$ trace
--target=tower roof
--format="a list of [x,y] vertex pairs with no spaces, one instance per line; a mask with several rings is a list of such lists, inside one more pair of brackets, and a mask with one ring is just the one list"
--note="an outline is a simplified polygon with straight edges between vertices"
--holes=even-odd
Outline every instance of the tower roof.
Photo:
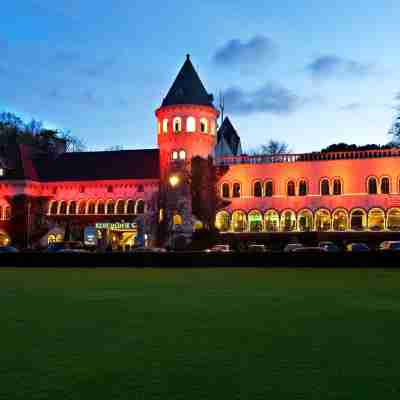
[[241,142],[240,138],[228,117],[226,117],[223,122],[217,133],[217,139],[219,143],[223,138],[231,149],[233,155],[239,155],[241,152]]
[[162,102],[162,106],[166,106],[186,104],[213,106],[213,98],[212,94],[208,94],[195,69],[190,59],[190,55],[187,55],[186,60],[176,78],[167,95]]

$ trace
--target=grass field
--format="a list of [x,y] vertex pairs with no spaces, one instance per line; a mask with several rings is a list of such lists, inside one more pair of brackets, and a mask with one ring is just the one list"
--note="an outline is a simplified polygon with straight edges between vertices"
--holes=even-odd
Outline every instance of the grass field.
[[400,399],[400,272],[379,270],[243,269],[174,270],[94,269],[0,269],[0,399],[186,399]]

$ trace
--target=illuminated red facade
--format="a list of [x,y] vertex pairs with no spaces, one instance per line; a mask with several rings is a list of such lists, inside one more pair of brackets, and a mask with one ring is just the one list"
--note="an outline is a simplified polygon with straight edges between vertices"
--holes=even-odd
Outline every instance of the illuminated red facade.
[[103,223],[110,227],[107,238],[122,248],[136,245],[137,230],[129,228],[131,223],[142,227],[142,233],[150,243],[156,240],[160,222],[166,223],[168,234],[182,233],[186,235],[192,231],[199,218],[192,214],[190,190],[185,189],[187,168],[192,158],[213,156],[217,166],[224,166],[225,172],[217,185],[219,193],[227,206],[216,214],[216,226],[223,232],[246,233],[310,231],[400,231],[400,149],[331,153],[312,153],[299,155],[249,156],[242,155],[239,137],[228,119],[217,129],[218,112],[213,105],[212,96],[207,93],[188,56],[184,64],[161,106],[156,111],[158,149],[76,153],[59,152],[51,157],[39,154],[24,145],[14,146],[0,157],[0,244],[4,244],[22,235],[28,245],[63,239],[67,230],[76,238],[82,238],[84,228]]

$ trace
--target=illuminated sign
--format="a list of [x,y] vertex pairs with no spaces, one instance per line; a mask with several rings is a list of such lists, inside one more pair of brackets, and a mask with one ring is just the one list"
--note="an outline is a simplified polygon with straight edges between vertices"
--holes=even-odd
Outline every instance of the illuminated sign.
[[109,222],[105,222],[103,223],[96,223],[96,226],[95,224],[96,229],[101,229],[120,230],[135,230],[137,229],[137,225],[136,223],[128,222],[121,222],[113,223]]
[[88,246],[96,246],[97,244],[97,240],[96,229],[93,227],[89,226],[84,228],[84,244]]

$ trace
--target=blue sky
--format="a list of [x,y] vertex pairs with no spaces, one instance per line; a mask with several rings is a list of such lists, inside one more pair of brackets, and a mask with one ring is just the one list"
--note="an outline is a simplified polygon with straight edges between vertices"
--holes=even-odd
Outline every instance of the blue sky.
[[69,129],[84,141],[89,149],[98,150],[117,145],[127,148],[155,147],[156,140],[154,111],[162,102],[188,52],[208,91],[216,95],[221,91],[225,93],[226,111],[237,128],[245,149],[253,148],[271,138],[287,141],[294,152],[314,151],[335,142],[344,141],[360,144],[388,142],[387,132],[394,114],[395,97],[400,91],[400,53],[398,49],[400,10],[397,0],[337,0],[333,2],[312,1],[220,0],[186,1],[84,0],[14,0],[5,6],[0,29],[0,108],[45,121],[48,126]]

